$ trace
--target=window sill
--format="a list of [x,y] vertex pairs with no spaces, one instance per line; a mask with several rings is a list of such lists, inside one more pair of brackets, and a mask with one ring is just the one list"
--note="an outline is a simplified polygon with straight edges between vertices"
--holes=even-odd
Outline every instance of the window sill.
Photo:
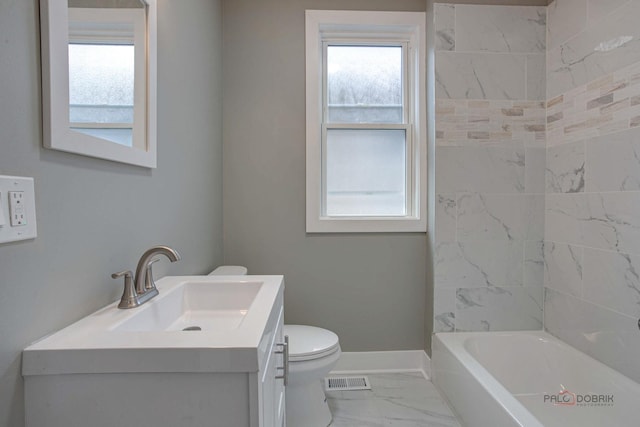
[[361,217],[323,217],[319,218],[307,218],[306,233],[396,233],[407,232],[426,233],[427,229],[426,224],[426,219],[414,218],[400,218],[396,217],[364,219]]

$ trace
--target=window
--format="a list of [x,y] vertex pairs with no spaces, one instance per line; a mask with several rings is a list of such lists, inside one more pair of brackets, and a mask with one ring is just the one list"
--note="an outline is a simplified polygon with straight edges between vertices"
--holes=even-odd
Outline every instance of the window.
[[424,13],[402,12],[306,11],[307,179],[307,232],[426,232],[426,130],[424,53],[425,17]]

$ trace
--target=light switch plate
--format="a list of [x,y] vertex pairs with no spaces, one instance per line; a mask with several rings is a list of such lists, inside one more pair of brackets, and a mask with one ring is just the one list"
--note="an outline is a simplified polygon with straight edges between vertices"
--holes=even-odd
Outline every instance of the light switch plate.
[[[31,239],[37,237],[34,182],[33,178],[27,177],[4,176],[0,175],[0,209],[5,219],[4,224],[0,226],[0,243]],[[13,203],[10,201],[13,196]]]

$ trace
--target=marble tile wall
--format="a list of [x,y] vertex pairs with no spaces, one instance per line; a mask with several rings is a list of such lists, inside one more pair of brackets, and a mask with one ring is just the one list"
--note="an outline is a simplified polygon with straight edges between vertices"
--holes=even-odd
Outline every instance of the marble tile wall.
[[640,0],[556,0],[548,7],[547,100],[547,147],[545,189],[545,234],[543,247],[545,296],[544,303],[544,325],[549,332],[635,380],[640,382],[640,332],[637,327],[640,310],[640,30],[636,22],[640,14]]
[[436,40],[436,98],[452,99],[531,100],[545,100],[545,55],[546,7],[468,5],[454,4],[434,4]]
[[637,23],[640,12],[640,2],[635,0],[555,0],[548,8],[549,21],[547,38],[548,42],[547,59],[547,99],[552,98],[604,76],[640,60],[640,27]]
[[538,329],[543,325],[549,332],[640,382],[640,332],[637,327],[640,316],[640,25],[640,0],[556,0],[547,9],[517,6],[435,5],[436,53],[436,193],[434,331]]
[[437,38],[436,63],[436,215],[434,259],[435,283],[434,331],[463,331],[540,329],[542,325],[544,266],[543,260],[545,171],[545,61],[546,7],[435,4],[435,23]]

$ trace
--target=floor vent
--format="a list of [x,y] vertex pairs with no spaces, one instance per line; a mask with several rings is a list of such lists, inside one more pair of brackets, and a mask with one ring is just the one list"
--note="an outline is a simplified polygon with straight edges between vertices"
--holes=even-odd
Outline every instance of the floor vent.
[[356,377],[331,377],[325,378],[325,387],[326,391],[340,391],[363,390],[371,390],[370,383],[368,377],[364,376],[358,376]]

